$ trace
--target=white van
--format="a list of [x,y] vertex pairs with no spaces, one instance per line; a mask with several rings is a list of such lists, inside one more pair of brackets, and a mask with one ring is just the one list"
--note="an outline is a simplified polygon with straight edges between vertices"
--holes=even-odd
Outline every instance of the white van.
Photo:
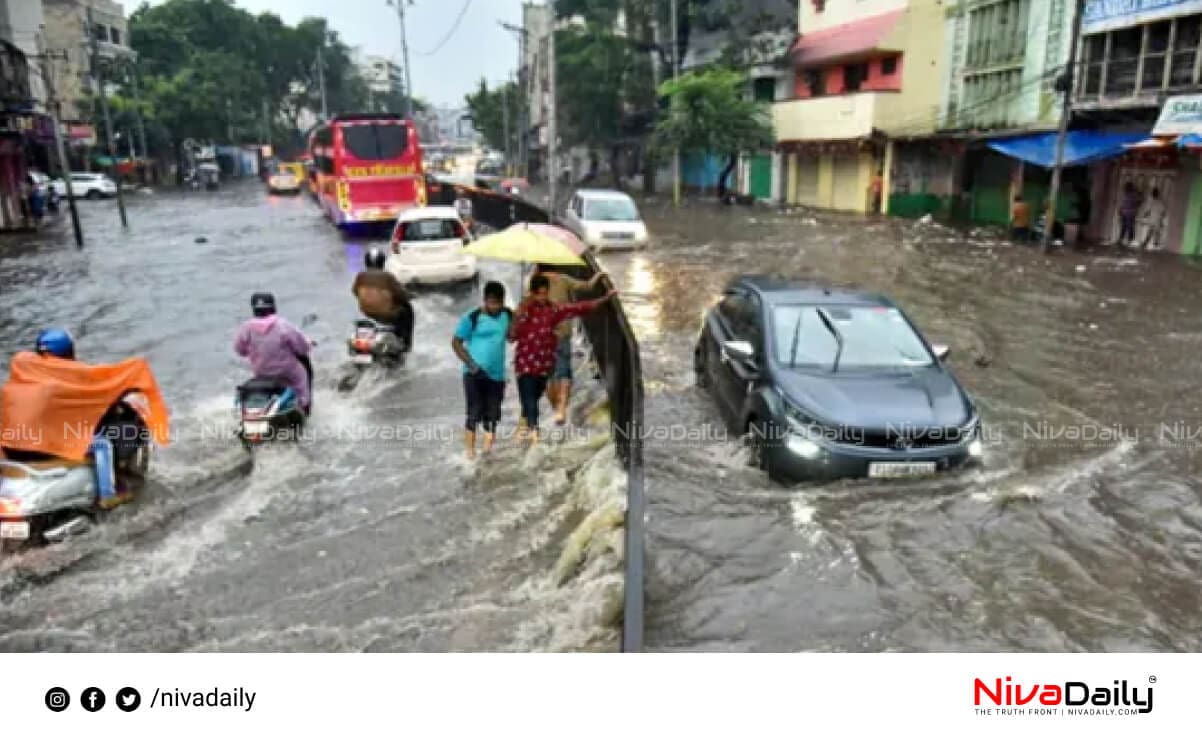
[[385,267],[404,284],[440,284],[476,280],[478,273],[476,257],[463,253],[464,246],[471,241],[471,236],[455,207],[438,206],[410,209],[401,214],[394,228],[390,244],[390,255]]
[[569,203],[564,216],[564,222],[581,237],[589,247],[597,250],[614,249],[645,249],[650,238],[647,229],[639,214],[637,206],[631,197],[619,191],[587,189],[576,192]]

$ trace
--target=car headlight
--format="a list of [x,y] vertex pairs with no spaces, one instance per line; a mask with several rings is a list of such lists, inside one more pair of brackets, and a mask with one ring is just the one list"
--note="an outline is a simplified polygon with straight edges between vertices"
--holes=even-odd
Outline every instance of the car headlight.
[[974,438],[969,444],[967,448],[967,452],[970,457],[977,458],[983,457],[984,449],[982,441],[978,438]]
[[813,459],[819,456],[822,450],[818,444],[811,440],[795,434],[790,434],[787,441],[787,447],[792,451],[800,456],[809,459]]

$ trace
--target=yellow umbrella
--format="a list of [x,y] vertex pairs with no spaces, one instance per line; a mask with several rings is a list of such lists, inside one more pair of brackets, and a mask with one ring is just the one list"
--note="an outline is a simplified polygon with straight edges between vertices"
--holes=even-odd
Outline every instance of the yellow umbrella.
[[516,263],[537,263],[553,265],[588,265],[567,241],[542,225],[518,223],[503,231],[486,236],[465,247],[464,252],[477,257]]

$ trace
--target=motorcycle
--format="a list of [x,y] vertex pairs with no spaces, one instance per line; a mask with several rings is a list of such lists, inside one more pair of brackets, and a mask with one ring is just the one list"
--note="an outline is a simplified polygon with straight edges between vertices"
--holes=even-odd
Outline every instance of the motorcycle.
[[284,437],[291,432],[298,432],[304,425],[308,416],[301,408],[296,393],[284,380],[271,378],[252,378],[237,388],[236,403],[240,417],[239,436],[245,446],[249,447],[266,441]]
[[364,318],[356,321],[354,333],[348,343],[348,351],[354,364],[360,368],[378,364],[385,367],[395,367],[403,364],[405,357],[404,347],[394,327]]
[[[128,394],[109,409],[97,427],[87,456],[79,462],[33,451],[0,450],[0,551],[10,551],[15,548],[61,542],[71,536],[88,531],[102,514],[132,500],[145,479],[150,464],[151,442],[147,421],[145,398],[138,392]],[[108,498],[100,496],[103,491],[113,492]]]

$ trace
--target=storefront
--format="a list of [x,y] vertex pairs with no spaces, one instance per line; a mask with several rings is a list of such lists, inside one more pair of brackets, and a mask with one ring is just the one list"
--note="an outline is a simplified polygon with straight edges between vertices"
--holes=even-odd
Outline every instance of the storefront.
[[1106,209],[1095,222],[1095,227],[1107,242],[1118,242],[1120,230],[1119,208],[1130,185],[1140,208],[1133,245],[1142,249],[1165,250],[1190,255],[1202,255],[1202,171],[1199,154],[1202,150],[1202,95],[1172,97],[1166,101],[1150,137],[1128,145],[1126,154],[1111,165],[1105,176],[1106,190]]
[[870,190],[873,173],[882,166],[877,147],[871,141],[858,139],[821,142],[802,142],[782,143],[781,148],[786,157],[787,179],[786,196],[788,203],[816,208],[861,213],[866,213],[870,207]]

